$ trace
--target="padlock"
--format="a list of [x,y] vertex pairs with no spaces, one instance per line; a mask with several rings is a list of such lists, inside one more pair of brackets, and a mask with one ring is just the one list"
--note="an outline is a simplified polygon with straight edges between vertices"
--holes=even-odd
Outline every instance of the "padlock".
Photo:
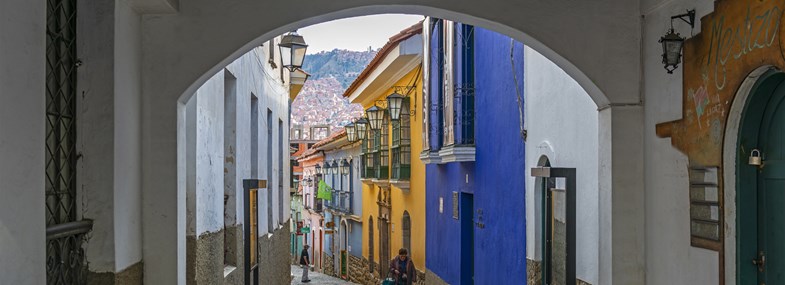
[[757,166],[761,166],[762,164],[762,157],[760,152],[758,149],[754,149],[751,151],[751,155],[750,155],[748,164],[750,165]]

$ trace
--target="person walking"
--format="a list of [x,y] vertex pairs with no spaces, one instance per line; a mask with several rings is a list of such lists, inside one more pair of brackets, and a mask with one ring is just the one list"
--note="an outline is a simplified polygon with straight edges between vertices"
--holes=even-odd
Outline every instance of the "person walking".
[[308,273],[310,269],[310,260],[308,250],[310,246],[306,244],[306,245],[303,246],[303,249],[301,253],[300,261],[300,265],[301,265],[303,270],[302,273],[302,277],[301,282],[303,283],[307,283],[311,281],[308,277]]
[[390,272],[393,276],[395,280],[395,285],[411,285],[417,281],[416,269],[412,260],[408,256],[408,252],[406,248],[401,248],[399,251],[399,255],[393,259],[390,263]]

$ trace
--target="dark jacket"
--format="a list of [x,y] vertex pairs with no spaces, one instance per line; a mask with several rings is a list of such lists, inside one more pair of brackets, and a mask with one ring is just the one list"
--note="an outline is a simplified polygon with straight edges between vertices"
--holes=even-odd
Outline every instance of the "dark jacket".
[[[417,276],[416,269],[411,259],[412,258],[407,257],[406,264],[406,269],[399,268],[399,258],[397,257],[390,261],[390,274],[395,278],[396,284],[400,284],[402,276],[403,278],[403,273],[405,273],[407,277],[406,282],[402,284],[410,285],[417,281]],[[395,274],[394,270],[398,270],[401,274]]]
[[310,262],[309,254],[307,249],[303,249],[301,253],[300,264],[303,265],[308,265]]

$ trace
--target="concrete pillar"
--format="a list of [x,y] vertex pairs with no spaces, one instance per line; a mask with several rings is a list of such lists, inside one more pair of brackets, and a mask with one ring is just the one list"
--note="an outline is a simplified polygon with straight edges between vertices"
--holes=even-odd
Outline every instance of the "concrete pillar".
[[645,284],[644,235],[644,210],[643,127],[643,107],[638,104],[628,106],[609,106],[599,111],[599,192],[600,273],[599,284]]
[[5,163],[0,163],[0,234],[0,274],[3,284],[45,284],[45,221],[43,205],[44,201],[45,161],[45,56],[46,1],[5,0],[0,2],[0,34],[2,38],[0,57],[0,97],[3,103],[0,104],[0,155]]

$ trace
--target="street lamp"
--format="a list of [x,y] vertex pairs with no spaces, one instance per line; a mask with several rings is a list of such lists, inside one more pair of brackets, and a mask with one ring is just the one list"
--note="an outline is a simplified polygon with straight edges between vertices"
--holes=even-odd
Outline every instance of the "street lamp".
[[346,131],[347,135],[347,140],[352,143],[357,141],[357,135],[354,123],[349,123],[344,127]]
[[341,167],[340,170],[342,175],[348,175],[350,170],[351,165],[349,163],[346,159],[343,159],[341,163]]
[[335,175],[339,173],[339,165],[337,161],[333,161],[331,168],[331,171],[333,175]]
[[367,138],[368,124],[368,119],[364,118],[361,118],[356,121],[355,120],[355,125],[357,137],[359,140],[363,140]]
[[370,128],[373,130],[378,130],[382,128],[383,121],[385,113],[386,110],[375,105],[365,111],[368,117],[368,119],[370,123]]
[[278,43],[281,55],[282,66],[292,72],[302,67],[306,52],[308,46],[301,35],[297,34],[295,30],[283,36],[282,40],[279,44]]
[[322,173],[322,167],[318,164],[316,164],[315,169],[317,175],[323,174]]
[[402,107],[405,98],[406,97],[396,92],[386,97],[388,103],[390,115],[391,120],[396,121],[400,119]]
[[675,69],[678,68],[678,64],[681,62],[682,50],[685,38],[681,37],[679,33],[676,33],[673,27],[673,19],[679,19],[685,22],[694,28],[695,10],[688,10],[687,13],[682,14],[671,17],[671,26],[666,35],[662,36],[659,41],[662,45],[663,52],[662,57],[662,62],[665,66],[664,67],[667,71],[667,73],[672,74]]
[[662,45],[663,52],[662,57],[662,62],[665,66],[667,73],[672,74],[677,67],[681,60],[681,52],[684,40],[678,33],[675,33],[674,29],[670,29],[668,33],[659,40]]

